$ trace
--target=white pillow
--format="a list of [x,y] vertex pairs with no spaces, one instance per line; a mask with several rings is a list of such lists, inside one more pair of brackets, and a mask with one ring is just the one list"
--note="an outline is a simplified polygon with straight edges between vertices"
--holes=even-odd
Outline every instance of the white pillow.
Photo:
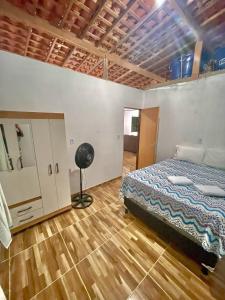
[[177,150],[176,153],[174,157],[175,159],[189,161],[195,163],[201,164],[204,156],[205,152],[204,148],[200,147],[195,147],[178,145],[176,146]]
[[225,169],[225,149],[208,148],[206,151],[206,153],[203,162],[206,165],[217,168],[221,169]]

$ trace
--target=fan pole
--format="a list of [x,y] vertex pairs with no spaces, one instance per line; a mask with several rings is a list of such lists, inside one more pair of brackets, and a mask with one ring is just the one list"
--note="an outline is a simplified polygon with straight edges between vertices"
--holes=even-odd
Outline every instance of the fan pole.
[[81,201],[83,197],[82,184],[82,170],[80,167],[80,197]]

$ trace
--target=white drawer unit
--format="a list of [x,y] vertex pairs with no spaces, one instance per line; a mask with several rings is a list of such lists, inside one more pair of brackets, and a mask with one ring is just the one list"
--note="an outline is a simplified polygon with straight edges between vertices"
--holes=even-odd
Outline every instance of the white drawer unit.
[[42,216],[43,214],[43,209],[41,208],[36,210],[35,210],[31,212],[25,214],[18,217],[13,218],[13,228],[24,224],[32,221]]
[[42,199],[38,199],[31,202],[24,204],[21,205],[10,209],[10,214],[11,212],[12,219],[14,219],[18,217],[22,216],[35,210],[42,208]]

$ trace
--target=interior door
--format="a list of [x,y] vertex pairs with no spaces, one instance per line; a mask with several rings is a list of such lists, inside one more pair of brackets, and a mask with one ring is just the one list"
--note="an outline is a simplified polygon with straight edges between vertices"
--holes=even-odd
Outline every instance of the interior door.
[[43,202],[43,206],[44,214],[47,214],[57,210],[59,205],[58,204],[57,192],[56,187],[54,172],[54,168],[52,148],[50,132],[49,124],[49,120],[40,120],[32,120],[32,129],[35,148],[40,185]]
[[160,108],[156,107],[154,108],[144,109],[140,111],[140,118],[139,139],[139,145],[137,157],[137,169],[143,168],[155,163],[156,155],[157,139],[158,129],[159,109]]
[[52,147],[54,166],[53,170],[54,170],[58,200],[59,208],[62,208],[71,204],[71,198],[69,178],[69,164],[67,147],[66,143],[65,124],[64,120],[59,120],[53,119],[55,120],[49,120]]

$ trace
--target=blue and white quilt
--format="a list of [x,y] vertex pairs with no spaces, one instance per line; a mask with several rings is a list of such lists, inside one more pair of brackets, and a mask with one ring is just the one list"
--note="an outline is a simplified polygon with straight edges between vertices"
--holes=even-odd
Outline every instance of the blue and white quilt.
[[215,253],[219,258],[225,255],[225,198],[217,197],[205,196],[192,185],[182,186],[174,185],[168,181],[167,176],[185,176],[193,181],[194,184],[215,185],[225,190],[225,171],[210,167],[196,164],[185,161],[181,161],[172,159],[169,159],[146,168],[129,173],[124,179],[122,185],[121,190],[123,197],[131,198],[147,210],[160,218],[165,219],[174,227],[200,244],[206,251]]

